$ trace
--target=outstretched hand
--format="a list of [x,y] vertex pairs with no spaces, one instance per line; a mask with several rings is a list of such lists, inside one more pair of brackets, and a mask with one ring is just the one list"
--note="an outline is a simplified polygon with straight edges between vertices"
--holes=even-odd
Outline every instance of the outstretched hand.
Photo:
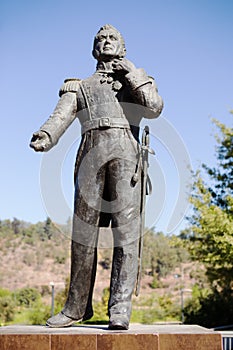
[[48,134],[46,132],[42,131],[38,131],[33,134],[30,144],[30,147],[34,149],[37,152],[41,152],[48,151],[52,146],[51,141]]

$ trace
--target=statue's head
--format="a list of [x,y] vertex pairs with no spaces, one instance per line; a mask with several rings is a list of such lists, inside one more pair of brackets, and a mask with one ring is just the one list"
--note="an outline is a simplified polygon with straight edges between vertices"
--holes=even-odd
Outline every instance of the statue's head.
[[95,58],[99,61],[103,60],[104,61],[108,61],[114,58],[122,58],[125,56],[126,52],[124,40],[122,36],[118,30],[110,24],[107,24],[100,28],[100,29],[96,35],[94,41],[93,49],[92,53]]

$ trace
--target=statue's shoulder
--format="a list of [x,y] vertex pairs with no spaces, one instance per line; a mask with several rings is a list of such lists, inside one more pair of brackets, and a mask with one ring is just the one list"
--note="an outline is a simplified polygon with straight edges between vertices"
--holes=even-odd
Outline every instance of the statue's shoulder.
[[59,91],[59,96],[61,97],[64,93],[69,92],[77,92],[78,90],[80,85],[81,79],[75,78],[67,78],[69,79],[65,79],[64,82]]
[[155,83],[155,78],[151,76],[148,76],[148,77],[150,81],[154,86],[157,91],[158,91],[156,81]]

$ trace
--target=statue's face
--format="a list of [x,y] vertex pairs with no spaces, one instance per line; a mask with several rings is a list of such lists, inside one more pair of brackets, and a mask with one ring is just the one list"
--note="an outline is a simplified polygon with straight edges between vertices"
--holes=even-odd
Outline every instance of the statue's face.
[[98,60],[108,60],[115,57],[119,57],[119,55],[122,49],[122,46],[119,35],[113,30],[102,30],[97,34],[96,39],[96,43],[94,48],[95,52],[95,55]]

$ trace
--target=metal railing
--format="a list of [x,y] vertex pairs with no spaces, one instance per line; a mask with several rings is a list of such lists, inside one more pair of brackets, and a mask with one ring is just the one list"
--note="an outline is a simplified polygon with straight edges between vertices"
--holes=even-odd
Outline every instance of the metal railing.
[[223,350],[233,350],[233,331],[221,331],[222,338]]

